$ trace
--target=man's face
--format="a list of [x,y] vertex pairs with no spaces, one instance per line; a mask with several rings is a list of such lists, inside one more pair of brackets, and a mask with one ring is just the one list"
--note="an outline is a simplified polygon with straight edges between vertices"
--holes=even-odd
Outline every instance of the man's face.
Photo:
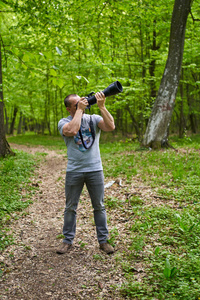
[[75,115],[76,109],[77,109],[76,104],[79,102],[80,98],[77,94],[76,96],[71,96],[69,102],[70,100],[71,106],[69,107],[67,107],[68,112],[69,112],[72,117]]

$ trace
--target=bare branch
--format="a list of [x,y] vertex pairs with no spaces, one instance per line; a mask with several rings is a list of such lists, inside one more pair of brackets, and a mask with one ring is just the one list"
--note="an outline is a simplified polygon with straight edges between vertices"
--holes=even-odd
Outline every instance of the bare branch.
[[192,18],[194,24],[195,21],[200,21],[200,19],[195,19],[192,13],[191,8],[190,10],[190,14]]

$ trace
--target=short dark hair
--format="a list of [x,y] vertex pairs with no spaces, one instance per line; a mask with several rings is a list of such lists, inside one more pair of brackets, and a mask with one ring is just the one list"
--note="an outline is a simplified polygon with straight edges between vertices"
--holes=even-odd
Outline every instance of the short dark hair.
[[76,94],[71,94],[69,95],[64,99],[64,103],[66,107],[71,107],[70,97],[73,97],[78,95]]

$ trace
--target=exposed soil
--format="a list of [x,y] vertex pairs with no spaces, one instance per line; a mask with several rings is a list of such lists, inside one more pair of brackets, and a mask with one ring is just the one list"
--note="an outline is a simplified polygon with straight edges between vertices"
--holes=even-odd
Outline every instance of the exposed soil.
[[[134,193],[142,193],[145,198],[151,198],[152,206],[152,192],[147,188],[143,187],[137,178],[129,187],[120,185],[118,181],[105,190],[105,199],[109,195],[123,200],[127,208],[107,210],[109,228],[115,233],[115,253],[109,256],[103,253],[99,248],[96,236],[91,203],[86,188],[82,193],[77,213],[77,232],[71,253],[60,255],[56,254],[56,249],[63,240],[59,238],[62,233],[63,219],[63,213],[65,204],[64,187],[65,173],[67,161],[65,156],[41,147],[30,147],[19,145],[11,145],[15,149],[19,149],[34,154],[38,152],[47,153],[36,170],[36,174],[31,183],[37,187],[32,203],[18,220],[13,220],[10,225],[10,232],[14,234],[15,244],[8,247],[0,256],[0,261],[4,262],[6,267],[2,279],[0,287],[1,299],[23,300],[28,299],[58,299],[124,299],[119,290],[124,280],[124,275],[117,258],[123,255],[123,251],[127,251],[129,240],[126,227],[130,220],[131,214],[127,213],[129,206],[127,199]],[[141,262],[133,262],[135,270],[139,270],[135,277],[139,280],[145,275]],[[105,178],[105,183],[109,182],[112,178]]]

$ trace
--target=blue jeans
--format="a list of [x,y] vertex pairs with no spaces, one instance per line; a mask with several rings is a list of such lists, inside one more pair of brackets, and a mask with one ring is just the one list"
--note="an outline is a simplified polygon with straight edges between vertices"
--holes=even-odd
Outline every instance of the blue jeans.
[[99,243],[105,243],[108,238],[108,233],[106,213],[104,203],[104,178],[103,171],[98,171],[94,172],[66,172],[65,188],[66,202],[66,206],[64,214],[64,219],[63,234],[65,237],[63,242],[68,244],[72,244],[75,236],[76,228],[76,211],[81,193],[85,182],[87,187],[91,200],[93,208],[95,225],[96,225],[97,238]]

